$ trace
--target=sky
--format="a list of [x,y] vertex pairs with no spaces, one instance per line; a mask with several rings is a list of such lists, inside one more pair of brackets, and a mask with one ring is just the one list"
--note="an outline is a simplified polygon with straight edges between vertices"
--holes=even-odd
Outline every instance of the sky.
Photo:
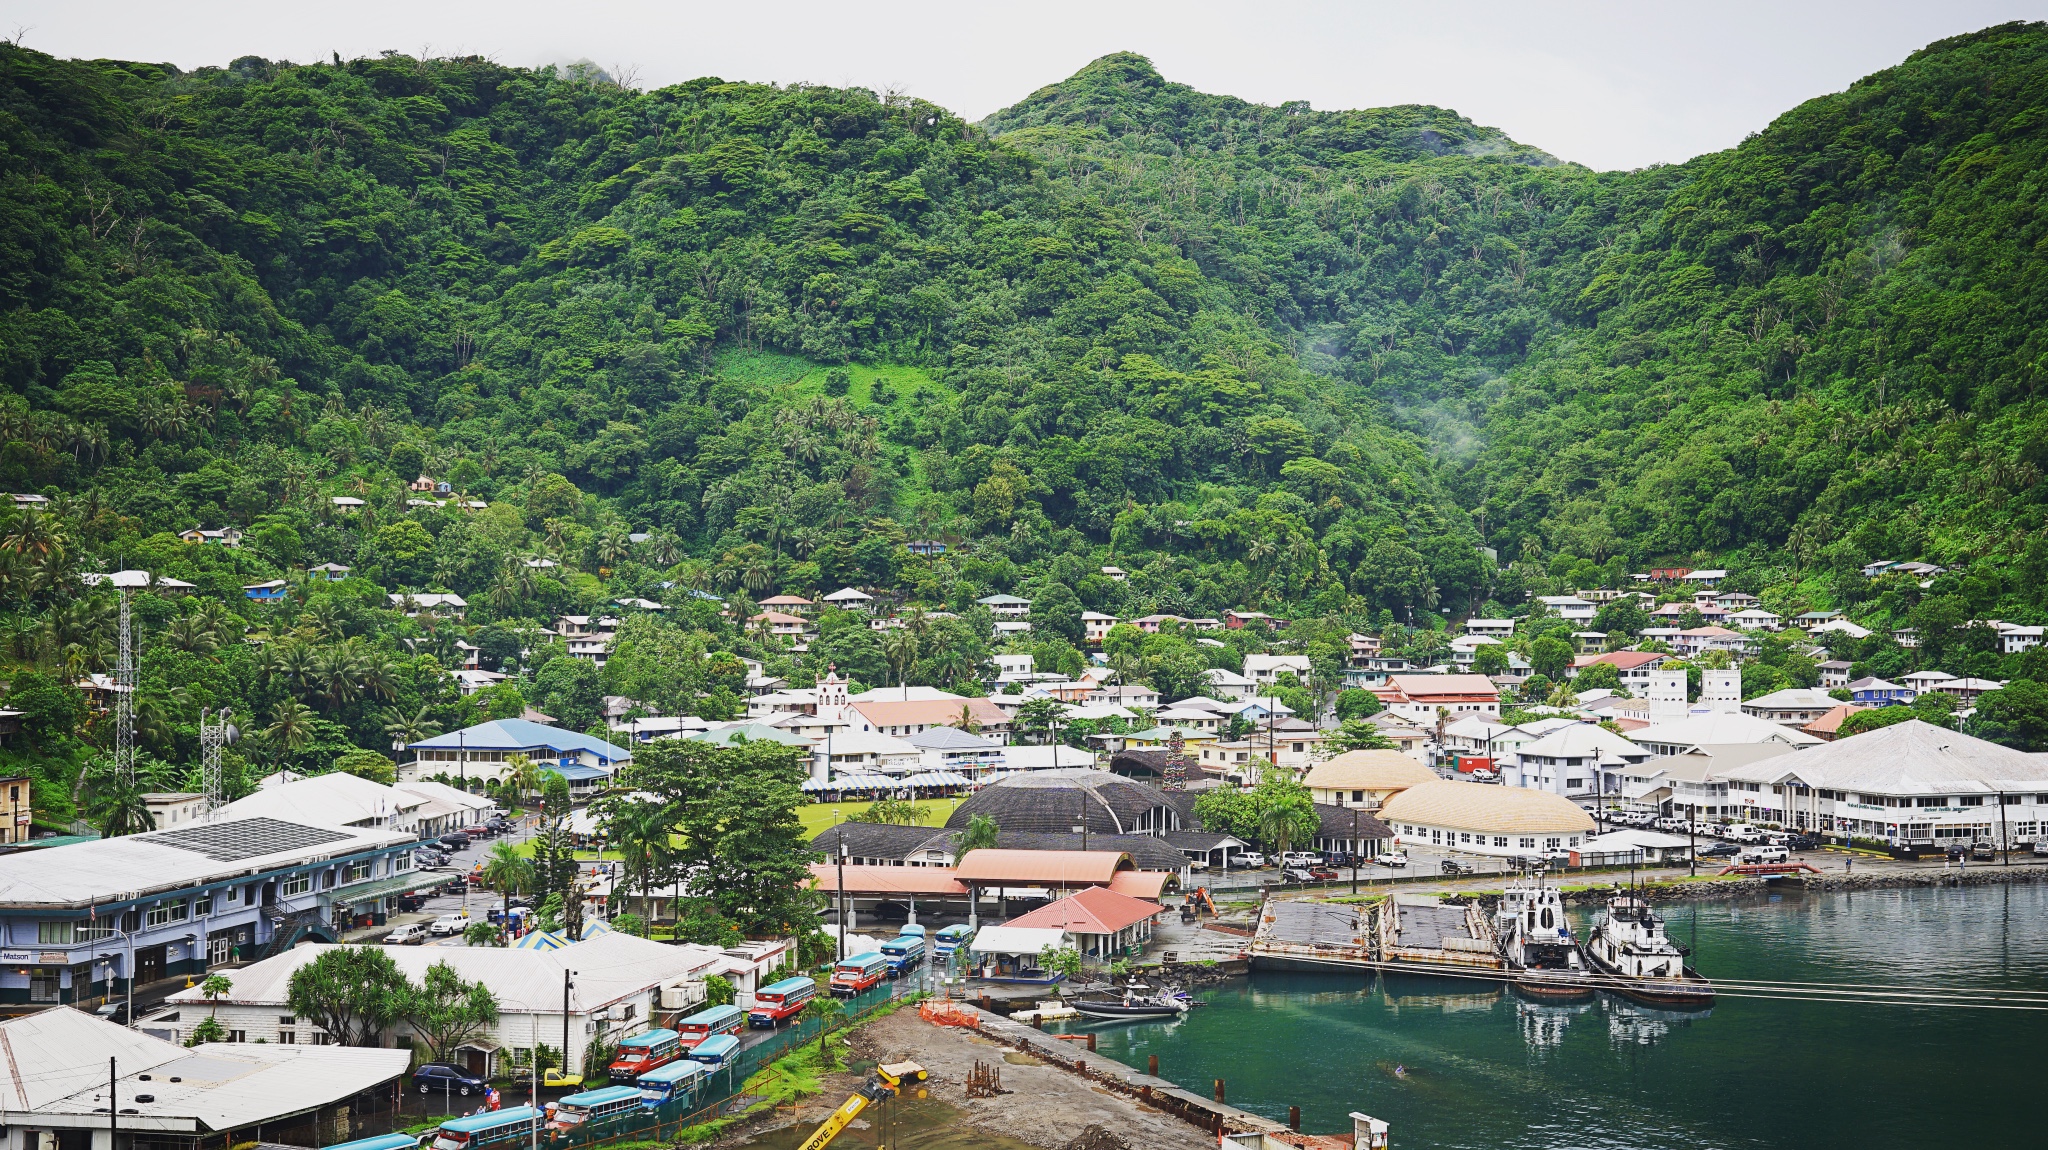
[[790,0],[761,4],[636,0],[351,0],[347,3],[126,0],[0,0],[0,36],[60,56],[138,59],[195,68],[249,55],[298,61],[399,52],[483,55],[512,66],[589,60],[652,87],[714,74],[724,79],[894,87],[977,120],[1115,50],[1143,53],[1170,80],[1267,104],[1301,99],[1322,110],[1422,103],[1445,106],[1564,159],[1602,170],[1635,168],[1730,147],[1804,99],[1838,90],[1937,39],[2008,21],[2048,19],[2048,0],[1859,0],[1717,0],[1713,2],[1330,2],[1299,0],[1285,6],[1186,0],[1173,3],[1043,0],[1022,4],[902,1],[891,5]]

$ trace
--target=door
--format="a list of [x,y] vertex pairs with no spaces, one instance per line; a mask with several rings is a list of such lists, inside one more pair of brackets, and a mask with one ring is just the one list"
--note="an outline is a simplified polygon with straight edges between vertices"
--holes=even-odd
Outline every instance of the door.
[[166,948],[163,944],[136,951],[136,974],[139,984],[148,984],[165,978]]
[[474,1076],[481,1078],[486,1077],[487,1063],[487,1056],[483,1051],[472,1049],[465,1049],[463,1053],[465,1060],[465,1068]]

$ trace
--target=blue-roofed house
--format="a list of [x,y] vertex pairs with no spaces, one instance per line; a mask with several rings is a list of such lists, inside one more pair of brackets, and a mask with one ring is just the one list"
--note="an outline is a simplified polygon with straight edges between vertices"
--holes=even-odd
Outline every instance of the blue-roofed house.
[[631,761],[632,752],[593,736],[521,719],[502,719],[480,724],[410,744],[406,749],[412,758],[397,767],[400,780],[410,781],[442,774],[458,777],[502,779],[511,756],[521,753],[545,769],[563,774],[574,793],[585,794],[602,786],[619,766]]
[[265,582],[244,586],[245,598],[259,602],[280,602],[288,598],[288,586],[285,580],[274,580]]

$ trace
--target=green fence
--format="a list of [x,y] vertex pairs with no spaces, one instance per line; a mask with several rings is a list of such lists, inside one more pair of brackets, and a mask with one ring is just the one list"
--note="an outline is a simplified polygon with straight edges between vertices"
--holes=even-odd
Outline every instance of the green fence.
[[[762,1041],[744,1048],[691,1100],[621,1115],[593,1127],[547,1132],[538,1140],[552,1150],[565,1150],[570,1147],[596,1147],[615,1142],[642,1141],[667,1141],[685,1128],[720,1118],[741,1094],[746,1081],[805,1042],[817,1040],[823,1022],[816,1018],[800,1018]],[[846,1012],[832,1020],[835,1028],[855,1023],[903,996],[913,994],[923,986],[920,978],[907,978],[899,982],[886,982],[846,1001]]]

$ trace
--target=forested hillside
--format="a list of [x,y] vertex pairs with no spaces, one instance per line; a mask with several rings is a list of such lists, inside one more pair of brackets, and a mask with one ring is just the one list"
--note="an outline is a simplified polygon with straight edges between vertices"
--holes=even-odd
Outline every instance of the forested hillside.
[[[641,93],[588,68],[521,70],[478,59],[237,60],[222,69],[60,59],[0,44],[0,487],[52,501],[15,510],[0,543],[10,701],[32,710],[24,751],[80,765],[106,740],[70,683],[111,663],[109,600],[78,576],[137,565],[198,585],[189,600],[144,597],[146,740],[170,778],[190,760],[197,708],[232,701],[267,732],[250,764],[314,763],[471,718],[440,675],[463,639],[510,668],[553,616],[641,596],[677,607],[668,625],[635,622],[602,678],[547,646],[492,714],[535,703],[589,726],[599,690],[727,712],[746,656],[800,683],[832,661],[858,675],[974,687],[986,620],[944,620],[893,651],[855,622],[835,621],[801,658],[704,607],[696,592],[749,600],[860,584],[905,605],[964,612],[992,591],[1036,599],[1041,664],[1077,664],[1083,608],[1125,615],[1260,608],[1304,621],[1303,646],[1516,607],[1528,591],[1610,583],[1655,562],[1727,565],[1774,610],[1853,606],[1873,627],[1914,621],[1931,635],[1975,616],[2036,621],[2048,608],[2040,474],[2048,439],[2041,385],[2048,30],[2018,24],[1940,43],[1842,93],[1797,107],[1734,150],[1640,173],[1591,173],[1437,107],[1335,112],[1257,106],[1167,83],[1139,56],[1115,54],[975,126],[925,102],[857,90],[702,81]],[[1182,684],[1243,651],[1186,646],[1125,669]],[[403,617],[384,596],[437,590],[472,599],[463,621]],[[1927,587],[1857,574],[1872,559],[1927,558],[1960,570]],[[240,549],[179,542],[191,527],[246,529]],[[288,580],[282,604],[245,603],[245,583]],[[321,562],[355,569],[324,587],[304,573]]]

